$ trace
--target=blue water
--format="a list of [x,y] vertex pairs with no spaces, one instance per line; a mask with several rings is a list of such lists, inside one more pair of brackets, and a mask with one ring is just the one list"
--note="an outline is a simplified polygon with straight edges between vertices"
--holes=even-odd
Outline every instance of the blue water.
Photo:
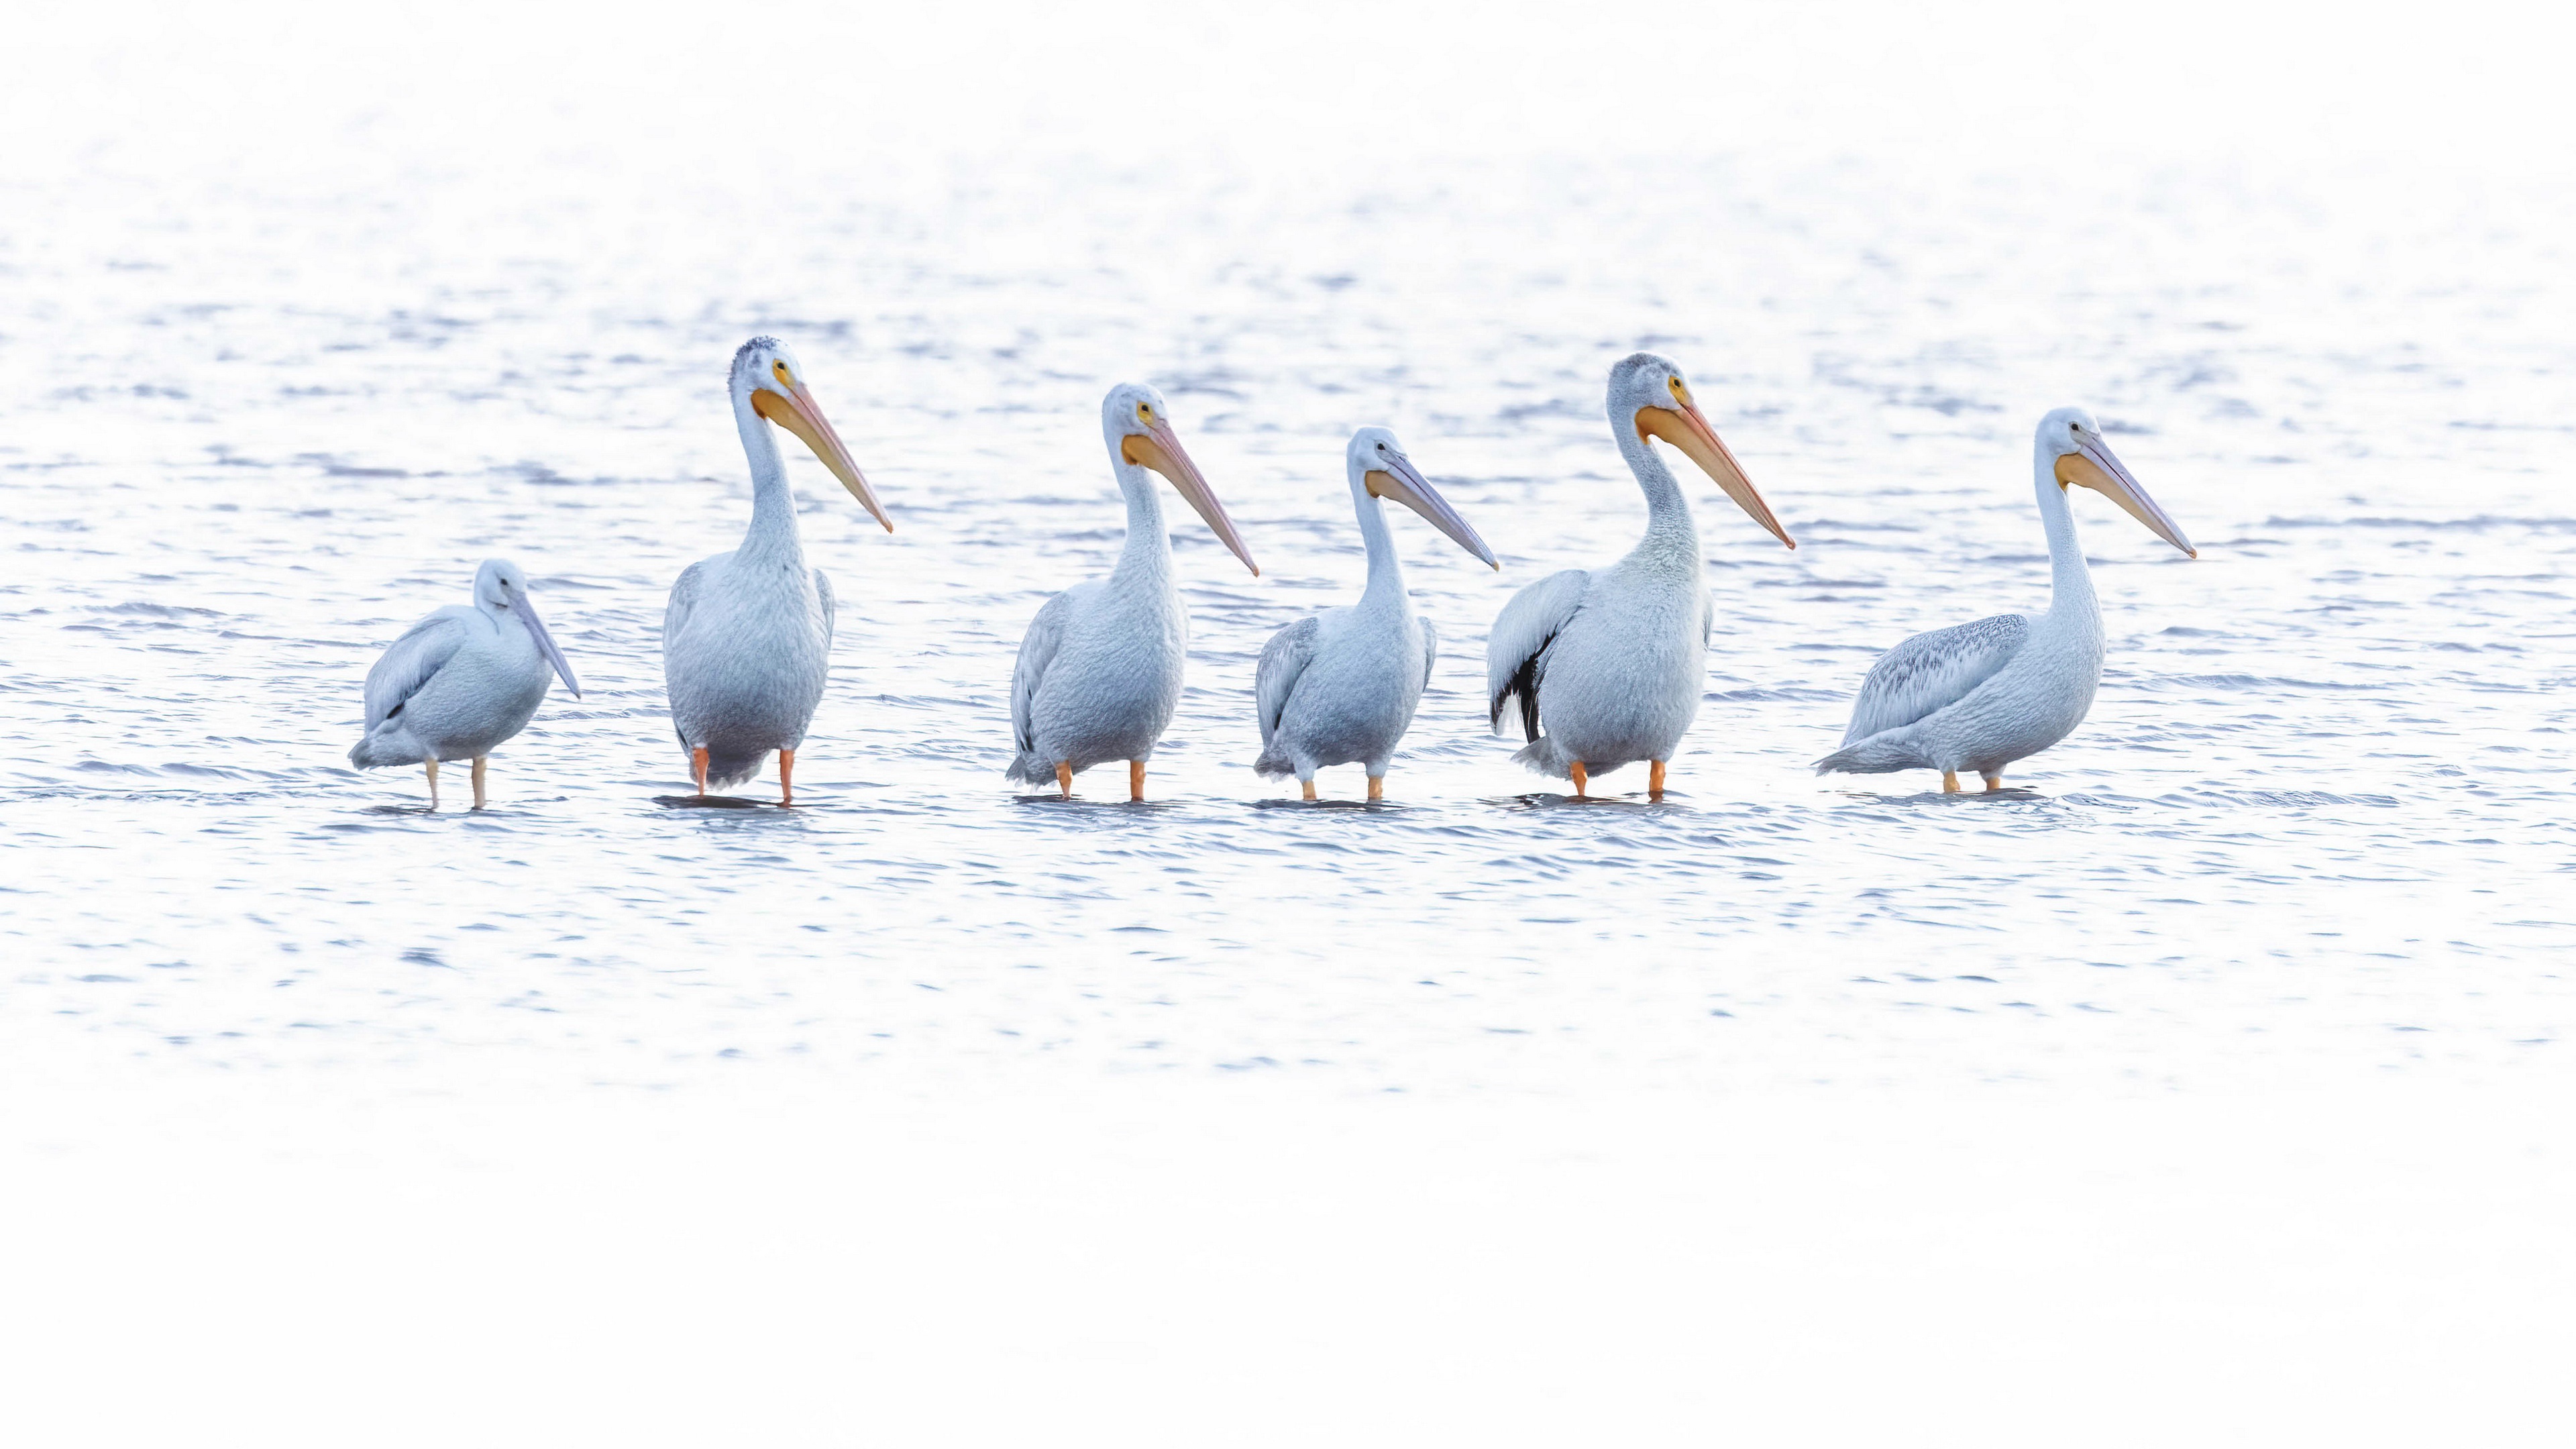
[[[2177,172],[2093,187],[2089,209],[2034,180],[1935,189],[1895,170],[1694,163],[1682,184],[1645,185],[1635,169],[1491,161],[1425,185],[1031,165],[907,191],[661,191],[612,173],[496,192],[435,175],[396,195],[97,182],[18,188],[0,219],[0,480],[0,892],[1,1052],[108,1054],[367,1084],[454,1062],[566,1082],[676,1084],[741,1073],[935,1091],[946,1083],[1265,1071],[1359,1092],[2004,1079],[2200,1086],[2419,1072],[2507,1080],[2567,1051],[2575,516],[2565,487],[2576,298],[2546,215],[2476,192],[2419,213],[2368,187]],[[1641,345],[1668,353],[1802,547],[1785,552],[1705,486],[1693,487],[1719,620],[1703,704],[1664,801],[1569,805],[1483,728],[1483,630],[1518,586],[1625,552],[1644,517],[1600,414],[1607,363]],[[661,695],[656,633],[669,581],[747,521],[747,479],[721,389],[731,347],[759,330],[784,336],[899,527],[887,537],[801,452],[793,464],[808,549],[843,601],[831,688],[798,763],[799,809],[690,810]],[[2202,548],[2191,563],[2095,498],[2078,500],[2111,642],[2092,719],[1993,798],[1941,798],[1930,775],[1815,780],[1874,653],[1914,631],[2045,602],[2048,572],[2027,478],[2030,426],[2066,401],[2094,408],[2126,461]],[[1265,569],[1254,581],[1181,509],[1172,528],[1193,629],[1188,693],[1138,808],[1104,770],[1064,805],[1004,785],[1012,654],[1042,599],[1109,566],[1122,524],[1095,427],[1098,395],[1128,376],[1153,382]],[[1358,771],[1326,772],[1327,807],[1302,809],[1253,776],[1252,662],[1274,628],[1359,587],[1339,448],[1368,422],[1387,423],[1505,560],[1499,577],[1404,517],[1408,575],[1445,651],[1382,808],[1357,809]],[[418,776],[345,767],[374,653],[496,553],[522,563],[588,694],[555,696],[493,762],[494,809],[426,815]]]

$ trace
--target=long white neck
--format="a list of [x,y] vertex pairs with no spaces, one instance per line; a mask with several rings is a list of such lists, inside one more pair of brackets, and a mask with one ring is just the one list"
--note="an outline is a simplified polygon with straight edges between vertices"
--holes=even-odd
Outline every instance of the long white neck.
[[1648,503],[1649,519],[1645,535],[1631,557],[1653,556],[1683,562],[1694,575],[1701,569],[1701,554],[1693,517],[1680,483],[1637,430],[1633,414],[1624,418],[1613,416],[1613,429],[1620,452],[1629,464]]
[[1367,580],[1362,597],[1363,606],[1403,606],[1406,601],[1405,587],[1394,540],[1385,515],[1383,501],[1366,489],[1363,471],[1355,469],[1351,485],[1354,509],[1366,550]]
[[2050,550],[2052,565],[2052,594],[2049,616],[2052,620],[2092,621],[2098,629],[2099,611],[2087,564],[2074,524],[2067,488],[2054,477],[2056,454],[2042,447],[2035,452],[2035,492]]
[[753,481],[753,515],[739,552],[748,555],[788,555],[801,557],[801,540],[796,522],[796,510],[774,429],[752,409],[749,389],[737,387],[732,398],[738,429]]
[[1112,575],[1113,582],[1142,581],[1168,583],[1171,572],[1171,554],[1156,478],[1147,468],[1124,461],[1116,441],[1111,442],[1111,463],[1126,503],[1128,533]]

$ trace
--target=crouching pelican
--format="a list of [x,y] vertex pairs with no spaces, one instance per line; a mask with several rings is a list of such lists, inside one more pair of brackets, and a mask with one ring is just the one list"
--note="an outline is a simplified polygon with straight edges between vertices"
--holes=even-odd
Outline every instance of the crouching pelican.
[[1367,555],[1367,582],[1358,603],[1301,619],[1279,631],[1264,649],[1256,670],[1256,705],[1264,747],[1253,768],[1266,778],[1298,777],[1305,800],[1316,800],[1315,771],[1322,766],[1359,762],[1366,768],[1368,799],[1380,801],[1391,754],[1411,722],[1437,654],[1436,630],[1414,613],[1380,499],[1392,499],[1421,515],[1473,556],[1498,569],[1494,554],[1410,461],[1389,429],[1365,426],[1354,434],[1345,453],[1349,488]]
[[486,760],[492,749],[523,730],[547,692],[550,669],[578,699],[580,690],[569,665],[530,601],[524,573],[508,561],[493,558],[479,565],[472,606],[443,606],[423,618],[391,645],[370,670],[365,683],[365,733],[348,757],[360,769],[421,763],[426,768],[432,810],[438,807],[438,764],[469,758],[475,810],[486,807]]
[[669,594],[663,633],[666,688],[673,724],[699,794],[749,781],[773,749],[777,753],[782,804],[791,804],[793,760],[825,688],[835,614],[834,592],[824,573],[806,563],[783,459],[769,424],[774,422],[800,439],[890,533],[888,516],[806,387],[804,371],[784,343],[766,336],[752,338],[735,353],[729,382],[732,408],[753,478],[753,513],[739,548],[703,559],[684,570]]
[[1127,538],[1109,577],[1075,585],[1049,600],[1034,617],[1018,653],[1010,697],[1016,752],[1006,777],[1038,784],[1053,782],[1068,799],[1075,772],[1112,759],[1129,761],[1130,799],[1143,800],[1146,763],[1181,699],[1188,619],[1173,581],[1171,553],[1156,489],[1147,471],[1162,474],[1256,577],[1259,572],[1226,512],[1174,434],[1161,394],[1139,383],[1112,388],[1102,406],[1103,434],[1127,512]]
[[2072,407],[2051,411],[2038,426],[2034,450],[2035,489],[2052,559],[2052,598],[2044,615],[2004,614],[1914,636],[1895,646],[1872,667],[1860,687],[1843,748],[1816,763],[1817,772],[1878,773],[1914,768],[1939,769],[1945,791],[1956,792],[1960,770],[1977,771],[1989,791],[2000,789],[2005,766],[2060,742],[2084,720],[2099,682],[2104,650],[2103,624],[2071,513],[2068,487],[2079,484],[2102,492],[2162,539],[2196,560],[2196,548],[2111,452],[2090,412]]
[[1487,644],[1489,719],[1500,735],[1506,710],[1516,699],[1526,745],[1513,756],[1535,771],[1572,780],[1580,799],[1591,777],[1639,760],[1649,761],[1649,797],[1662,797],[1669,758],[1691,723],[1700,699],[1713,618],[1694,521],[1682,487],[1648,442],[1659,438],[1689,458],[1750,516],[1792,549],[1796,546],[1698,409],[1675,364],[1640,351],[1612,367],[1607,409],[1616,441],[1646,497],[1649,517],[1643,540],[1623,559],[1606,569],[1562,571],[1524,588],[1501,610]]

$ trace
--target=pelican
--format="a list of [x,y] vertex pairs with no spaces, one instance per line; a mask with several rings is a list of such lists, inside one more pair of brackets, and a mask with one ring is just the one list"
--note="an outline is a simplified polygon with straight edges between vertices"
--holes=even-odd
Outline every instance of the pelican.
[[1661,798],[1670,756],[1696,715],[1714,609],[1702,581],[1703,560],[1691,512],[1679,482],[1648,442],[1659,438],[1689,458],[1750,516],[1792,549],[1796,546],[1700,412],[1675,363],[1640,351],[1611,368],[1607,408],[1616,440],[1648,502],[1645,537],[1626,557],[1606,569],[1561,571],[1520,590],[1496,618],[1487,646],[1489,718],[1500,735],[1506,709],[1516,700],[1526,744],[1513,758],[1541,773],[1570,779],[1583,799],[1590,777],[1639,760],[1649,761],[1649,797]]
[[1315,772],[1321,766],[1360,762],[1367,769],[1367,798],[1380,801],[1391,754],[1411,722],[1437,654],[1436,630],[1414,613],[1380,499],[1391,499],[1417,512],[1473,556],[1498,569],[1494,553],[1408,459],[1391,430],[1365,426],[1354,434],[1345,453],[1349,490],[1366,550],[1368,577],[1358,604],[1303,618],[1277,632],[1261,654],[1256,673],[1256,707],[1264,748],[1253,768],[1267,778],[1298,777],[1305,800],[1316,800]]
[[804,371],[784,342],[765,336],[747,340],[733,358],[729,385],[733,411],[753,479],[752,519],[738,549],[699,560],[683,571],[670,592],[662,634],[666,687],[674,727],[700,795],[750,780],[772,750],[777,752],[782,805],[792,804],[793,760],[825,687],[835,613],[834,594],[825,573],[806,564],[781,450],[768,424],[775,423],[800,439],[889,533],[894,526],[806,386]]
[[474,810],[486,807],[486,769],[489,752],[524,729],[548,690],[549,668],[578,699],[581,687],[527,594],[526,575],[506,559],[489,559],[477,568],[473,606],[443,606],[421,619],[391,645],[369,671],[365,684],[365,732],[348,757],[360,769],[416,764],[426,767],[432,810],[438,808],[438,765],[443,761],[470,759]]
[[2057,744],[2083,721],[2097,689],[2104,652],[2103,625],[2070,508],[2068,488],[2079,484],[2103,493],[2159,537],[2196,560],[2196,548],[2112,453],[2091,413],[2074,407],[2052,410],[2038,425],[2034,449],[2035,491],[2052,557],[2052,597],[2047,613],[1999,615],[1910,637],[1879,658],[1861,685],[1843,748],[1816,763],[1817,772],[1879,773],[1920,767],[1941,770],[1944,792],[1957,792],[1962,770],[1979,772],[1988,791],[2000,789],[2005,766]]
[[1127,511],[1126,539],[1117,563],[1107,578],[1078,584],[1051,598],[1035,616],[1019,649],[1010,702],[1016,751],[1006,777],[1040,785],[1052,781],[1069,799],[1075,772],[1119,758],[1129,762],[1130,799],[1143,800],[1146,763],[1176,709],[1182,689],[1188,620],[1174,582],[1160,498],[1147,470],[1161,474],[1256,577],[1260,573],[1224,509],[1172,430],[1164,400],[1152,387],[1129,383],[1111,389],[1102,406],[1103,434]]

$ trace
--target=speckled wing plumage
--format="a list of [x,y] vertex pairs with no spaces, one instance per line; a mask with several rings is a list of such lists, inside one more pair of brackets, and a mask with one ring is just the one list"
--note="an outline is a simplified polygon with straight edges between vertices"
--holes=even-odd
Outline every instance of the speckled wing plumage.
[[1072,589],[1051,597],[1033,619],[1026,632],[1016,660],[1011,693],[1011,714],[1016,755],[1005,776],[1042,784],[1054,781],[1053,762],[1036,759],[1033,710],[1035,698],[1046,671],[1061,643],[1072,608]]
[[371,733],[432,679],[464,643],[473,610],[452,606],[440,609],[421,619],[392,644],[370,670],[365,683],[365,732]]
[[836,602],[828,577],[821,569],[816,568],[811,571],[819,602],[822,621],[822,639],[824,655],[828,659],[833,638],[836,613]]
[[1298,681],[1313,658],[1321,627],[1320,617],[1310,615],[1279,630],[1265,646],[1257,662],[1255,687],[1257,719],[1264,748],[1255,765],[1256,772],[1266,775],[1294,774],[1295,766],[1277,745],[1276,735]]
[[1565,570],[1536,582],[1519,591],[1497,616],[1487,647],[1489,720],[1496,734],[1502,734],[1505,707],[1517,698],[1524,739],[1539,739],[1539,700],[1550,648],[1581,608],[1591,577],[1588,570]]
[[1436,627],[1428,618],[1417,618],[1416,622],[1421,634],[1423,659],[1422,686],[1427,690],[1438,656],[1438,641]]
[[1961,699],[2004,667],[2021,648],[2032,626],[2028,616],[2007,613],[1913,636],[1888,651],[1871,669],[1861,685],[1843,743],[1848,746],[1879,733],[1913,723]]
[[700,560],[689,565],[676,580],[668,596],[662,639],[665,652],[669,649],[671,642],[683,632],[702,585],[704,568],[710,560]]

